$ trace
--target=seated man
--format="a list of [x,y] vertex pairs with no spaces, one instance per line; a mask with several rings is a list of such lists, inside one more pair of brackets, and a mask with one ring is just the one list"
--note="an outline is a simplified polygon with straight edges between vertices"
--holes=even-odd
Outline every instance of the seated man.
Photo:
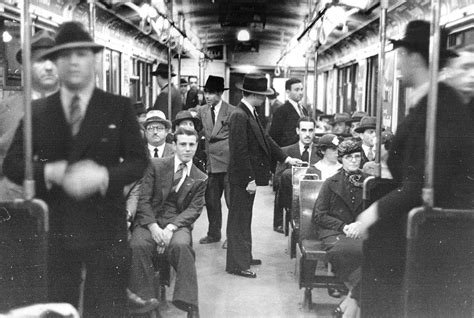
[[130,291],[145,300],[153,299],[155,295],[153,284],[154,271],[152,260],[153,254],[165,254],[166,258],[176,271],[176,280],[173,298],[173,304],[177,307],[188,312],[188,317],[198,317],[198,294],[197,277],[195,265],[195,254],[191,245],[192,241],[191,235],[192,225],[200,215],[204,205],[204,198],[207,176],[198,169],[192,162],[197,146],[198,135],[195,131],[182,128],[178,128],[175,133],[174,138],[176,145],[175,155],[167,158],[153,158],[144,176],[130,244],[132,251],[132,264],[130,280]]

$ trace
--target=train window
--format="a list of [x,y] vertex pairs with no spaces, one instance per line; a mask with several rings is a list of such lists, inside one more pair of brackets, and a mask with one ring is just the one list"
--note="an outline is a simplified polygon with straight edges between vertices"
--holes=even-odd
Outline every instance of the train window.
[[358,64],[352,64],[352,65],[338,69],[338,73],[337,90],[338,91],[337,102],[337,106],[338,110],[344,112],[351,113],[357,109],[357,103],[355,97],[355,93],[357,86],[357,75]]
[[454,47],[461,48],[470,44],[474,44],[474,27],[470,27],[470,28],[450,34],[448,38],[448,47]]
[[121,63],[120,59],[121,57],[121,53],[108,49],[104,49],[105,61],[104,67],[105,79],[105,83],[106,91],[116,94],[121,94],[121,73],[120,69],[121,67]]
[[16,52],[20,49],[21,45],[20,25],[18,22],[4,19],[0,19],[0,32],[2,36],[2,41],[0,41],[0,86],[1,86],[10,90],[17,90],[21,89],[21,64],[16,59]]
[[377,91],[378,87],[377,88],[378,66],[378,56],[372,56],[367,59],[367,80],[366,85],[367,89],[366,96],[366,109],[369,114],[375,114],[376,112]]

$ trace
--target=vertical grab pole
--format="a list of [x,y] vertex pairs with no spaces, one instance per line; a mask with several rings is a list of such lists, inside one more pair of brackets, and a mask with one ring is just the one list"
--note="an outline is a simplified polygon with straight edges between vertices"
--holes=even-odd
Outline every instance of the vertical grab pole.
[[25,200],[32,200],[35,195],[35,185],[33,177],[32,150],[32,137],[31,94],[32,90],[31,83],[31,28],[31,18],[29,12],[30,0],[24,0],[21,13],[22,53],[23,76],[22,77],[24,89],[23,101],[24,103],[24,123],[23,127],[24,139],[25,166],[24,187],[24,196]]
[[304,86],[303,91],[304,89],[303,100],[303,106],[309,111],[307,107],[308,101],[308,95],[307,97],[308,89],[308,72],[310,56],[310,52],[308,49],[305,54],[305,65],[303,83],[304,81]]
[[317,111],[318,91],[318,76],[317,72],[318,56],[317,48],[315,46],[314,53],[314,80],[313,99],[313,117],[316,121],[317,117]]
[[377,97],[376,126],[376,134],[377,138],[376,153],[375,162],[377,163],[376,167],[377,171],[377,175],[381,175],[380,155],[381,149],[381,139],[383,120],[383,106],[384,77],[385,59],[386,31],[386,20],[388,5],[388,0],[382,0],[380,4],[381,4],[380,20],[379,32],[380,48],[378,64],[378,77],[377,81],[378,87]]
[[89,32],[93,40],[95,40],[95,29],[96,13],[96,9],[95,0],[88,0],[87,2],[89,6]]
[[439,54],[442,43],[440,43],[440,29],[439,25],[440,21],[440,0],[431,0],[431,16],[432,16],[430,32],[430,47],[429,51],[430,55],[429,82],[428,103],[426,127],[425,146],[426,151],[425,156],[425,184],[422,192],[423,206],[431,208],[434,204],[434,192],[433,188],[434,172],[434,159],[436,147],[435,142],[436,121],[437,109],[438,83],[439,60],[440,58]]
[[[172,50],[169,42],[168,44],[168,56],[167,60],[168,64],[168,120],[174,120],[174,118],[172,118],[172,67]],[[169,0],[169,17],[173,18],[173,0]],[[171,32],[170,30],[169,37],[171,37]],[[172,27],[170,24],[170,28]]]

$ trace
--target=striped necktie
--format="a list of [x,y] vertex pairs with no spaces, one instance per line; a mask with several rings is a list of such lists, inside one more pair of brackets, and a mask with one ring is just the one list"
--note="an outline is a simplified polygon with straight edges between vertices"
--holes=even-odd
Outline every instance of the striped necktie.
[[80,104],[80,99],[78,95],[74,95],[71,102],[69,110],[69,117],[71,132],[74,137],[79,131],[82,119],[82,114]]
[[186,164],[182,162],[179,165],[178,169],[175,173],[173,179],[172,187],[172,191],[176,192],[179,190],[178,186],[183,176],[184,172],[186,168]]

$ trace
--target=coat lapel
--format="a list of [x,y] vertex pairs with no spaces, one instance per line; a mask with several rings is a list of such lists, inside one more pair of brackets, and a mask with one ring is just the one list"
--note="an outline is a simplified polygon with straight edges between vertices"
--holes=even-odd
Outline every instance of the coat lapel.
[[269,152],[268,148],[258,124],[256,120],[253,115],[244,103],[240,103],[239,106],[248,116],[250,125],[253,132],[256,137],[257,140],[267,154],[269,154]]
[[352,205],[350,197],[350,193],[347,191],[347,187],[344,184],[344,174],[342,173],[338,173],[338,175],[337,179],[333,180],[333,181],[330,185],[331,190],[343,200],[347,207],[351,210],[352,210]]
[[222,124],[225,120],[227,117],[227,108],[228,110],[227,102],[226,104],[223,100],[219,111],[219,112],[216,117],[216,122],[213,128],[211,137],[216,137],[219,132],[223,126]]
[[161,189],[163,197],[163,202],[166,200],[171,189],[174,173],[174,158],[175,157],[171,156],[164,162],[164,167],[161,179],[162,184],[161,185]]
[[206,135],[209,136],[211,136],[212,135],[213,127],[211,111],[211,107],[208,105],[206,105],[203,112],[204,112],[204,124],[203,122],[206,131]]

